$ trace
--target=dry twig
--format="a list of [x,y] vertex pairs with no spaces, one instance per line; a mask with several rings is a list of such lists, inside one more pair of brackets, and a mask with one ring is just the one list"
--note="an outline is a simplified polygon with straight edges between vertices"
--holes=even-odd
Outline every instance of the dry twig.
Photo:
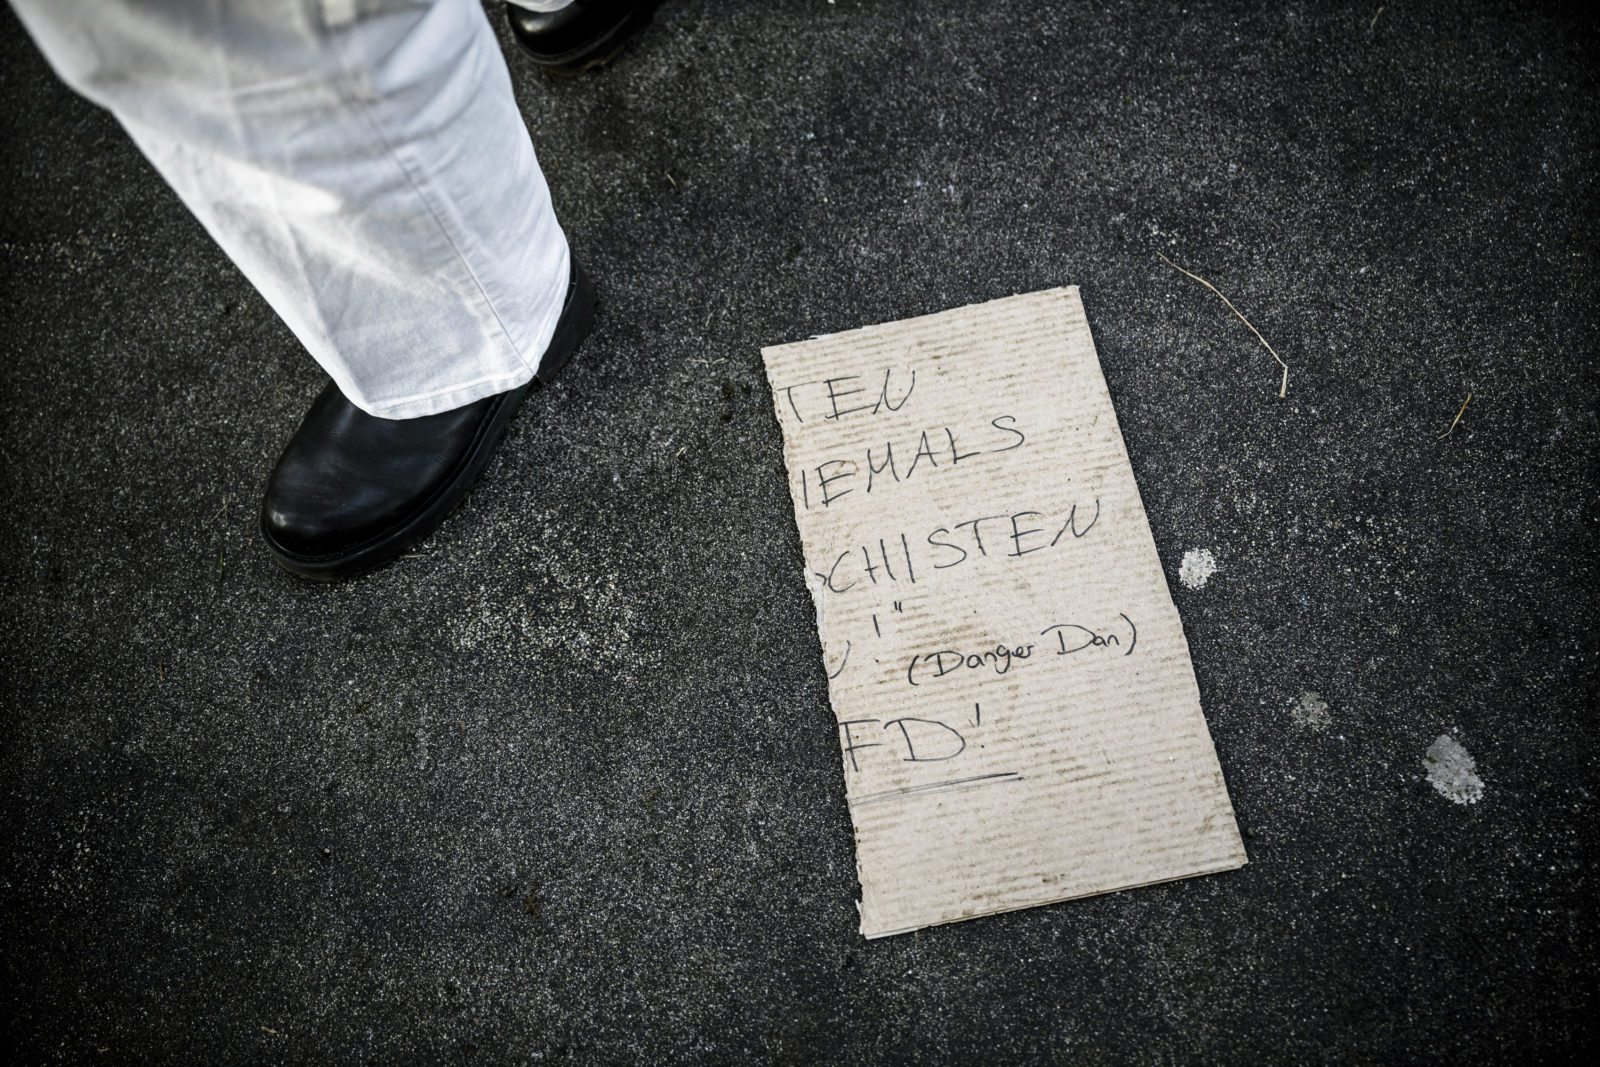
[[1438,436],[1435,440],[1443,440],[1449,436],[1459,423],[1473,395],[1469,392],[1454,419],[1445,433]]
[[1246,317],[1209,281],[1179,266],[1158,250],[1156,254],[1175,269],[1204,285],[1221,298],[1228,307],[1254,334],[1283,370],[1278,397],[1285,398],[1289,368],[1287,364]]

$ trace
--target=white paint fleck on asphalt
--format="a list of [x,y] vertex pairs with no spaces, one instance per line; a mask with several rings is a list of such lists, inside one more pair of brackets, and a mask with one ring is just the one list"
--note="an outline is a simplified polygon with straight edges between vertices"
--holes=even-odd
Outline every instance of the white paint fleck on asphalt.
[[1328,704],[1315,692],[1308,691],[1300,696],[1291,709],[1291,716],[1297,725],[1319,732],[1325,731],[1331,724],[1332,720]]
[[1180,581],[1188,588],[1197,589],[1205,585],[1207,581],[1218,568],[1217,560],[1208,549],[1190,549],[1183,558],[1179,573]]
[[1485,785],[1475,772],[1475,761],[1461,745],[1448,735],[1442,733],[1427,750],[1422,762],[1427,770],[1428,780],[1441,795],[1457,804],[1472,804],[1482,799]]

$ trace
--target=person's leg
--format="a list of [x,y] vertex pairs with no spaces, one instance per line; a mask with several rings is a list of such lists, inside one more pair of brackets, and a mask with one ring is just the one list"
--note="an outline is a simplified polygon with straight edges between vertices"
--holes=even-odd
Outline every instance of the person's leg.
[[568,253],[497,45],[477,0],[252,0],[247,4],[194,0],[12,0],[26,25],[67,84],[113,112],[162,174],[353,403],[378,417],[409,418],[448,410],[528,382],[556,327],[569,277]]
[[503,59],[477,0],[11,0],[36,40],[67,83],[113,112],[167,180],[333,378],[281,456],[264,495],[261,531],[275,559],[292,572],[323,580],[353,576],[397,556],[431,530],[471,487],[527,389],[563,364],[592,324],[591,291],[572,261],[514,100]]

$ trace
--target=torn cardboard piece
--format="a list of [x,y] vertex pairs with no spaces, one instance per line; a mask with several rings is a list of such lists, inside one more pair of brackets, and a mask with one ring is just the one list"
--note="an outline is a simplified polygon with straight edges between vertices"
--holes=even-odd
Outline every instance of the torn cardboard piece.
[[856,832],[862,931],[868,937],[1242,866],[1247,861],[1199,701],[1182,626],[1166,585],[1076,287],[1041,292],[762,350],[785,443],[785,459],[838,723],[848,800]]

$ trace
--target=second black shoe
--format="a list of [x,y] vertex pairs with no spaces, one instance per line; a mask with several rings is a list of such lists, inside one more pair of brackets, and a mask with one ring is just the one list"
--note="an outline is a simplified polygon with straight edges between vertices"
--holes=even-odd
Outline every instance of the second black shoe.
[[267,484],[260,522],[262,535],[275,560],[289,571],[313,580],[334,581],[359,575],[399,556],[436,528],[465,495],[490,458],[515,411],[530,390],[549,381],[568,361],[593,324],[593,288],[574,259],[563,311],[534,379],[525,385],[449,411],[413,419],[391,420],[370,415],[351,403],[332,382],[325,387],[282,454]]
[[577,74],[605,64],[637,33],[650,23],[662,0],[574,0],[565,7],[555,12],[534,12],[511,3],[505,6],[512,34],[522,48],[537,64],[558,73]]

